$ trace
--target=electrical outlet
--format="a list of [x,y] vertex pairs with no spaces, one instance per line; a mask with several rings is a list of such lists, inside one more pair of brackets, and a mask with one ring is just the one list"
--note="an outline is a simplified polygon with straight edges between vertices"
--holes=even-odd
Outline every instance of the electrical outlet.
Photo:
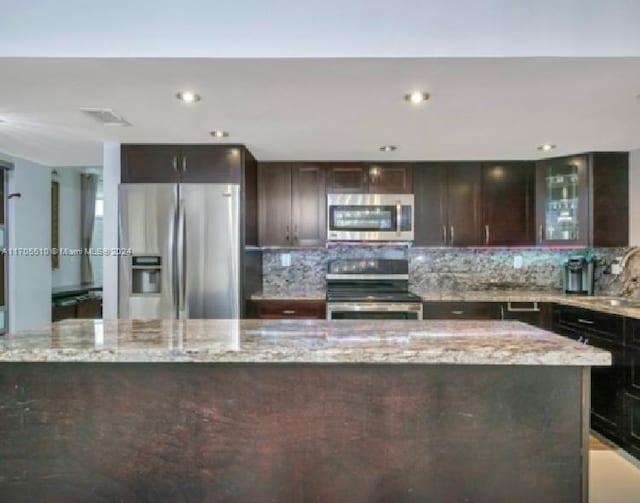
[[519,255],[516,255],[515,257],[514,255],[513,266],[516,269],[521,269],[523,266],[523,257]]
[[280,254],[280,265],[283,267],[287,267],[291,266],[291,254],[289,253],[284,253]]

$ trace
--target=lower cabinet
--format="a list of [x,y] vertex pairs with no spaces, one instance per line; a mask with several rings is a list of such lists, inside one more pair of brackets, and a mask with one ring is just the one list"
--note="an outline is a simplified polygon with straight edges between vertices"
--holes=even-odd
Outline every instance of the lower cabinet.
[[547,303],[527,302],[479,302],[457,301],[428,301],[423,303],[423,319],[454,319],[477,320],[518,320],[539,327],[550,328],[551,310],[551,305]]
[[317,300],[257,300],[248,302],[247,311],[248,318],[267,319],[326,319],[326,306],[325,301]]
[[552,328],[556,333],[610,352],[612,357],[612,365],[604,367],[591,367],[591,428],[610,439],[640,459],[640,348],[635,346],[633,336],[640,320],[579,308],[555,305],[553,309],[553,323]]

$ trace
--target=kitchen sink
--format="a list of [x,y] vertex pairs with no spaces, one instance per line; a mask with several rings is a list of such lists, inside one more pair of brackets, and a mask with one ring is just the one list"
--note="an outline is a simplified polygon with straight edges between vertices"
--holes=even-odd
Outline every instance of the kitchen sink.
[[640,299],[611,298],[604,299],[593,299],[594,303],[605,304],[611,306],[623,307],[636,308],[640,308]]

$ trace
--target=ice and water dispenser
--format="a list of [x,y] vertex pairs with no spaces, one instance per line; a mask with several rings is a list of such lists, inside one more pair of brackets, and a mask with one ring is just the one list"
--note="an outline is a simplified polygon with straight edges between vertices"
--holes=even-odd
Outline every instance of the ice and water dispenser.
[[139,294],[152,295],[161,293],[161,274],[162,268],[160,256],[149,256],[151,255],[138,256],[134,255],[131,262],[132,276],[132,294]]

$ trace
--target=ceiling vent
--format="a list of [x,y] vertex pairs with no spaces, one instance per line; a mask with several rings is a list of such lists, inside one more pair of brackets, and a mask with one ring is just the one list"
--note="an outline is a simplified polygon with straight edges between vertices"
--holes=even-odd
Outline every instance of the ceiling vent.
[[105,108],[81,108],[81,111],[98,122],[106,126],[116,126],[120,127],[125,126],[131,126],[131,123],[118,114],[113,109]]

